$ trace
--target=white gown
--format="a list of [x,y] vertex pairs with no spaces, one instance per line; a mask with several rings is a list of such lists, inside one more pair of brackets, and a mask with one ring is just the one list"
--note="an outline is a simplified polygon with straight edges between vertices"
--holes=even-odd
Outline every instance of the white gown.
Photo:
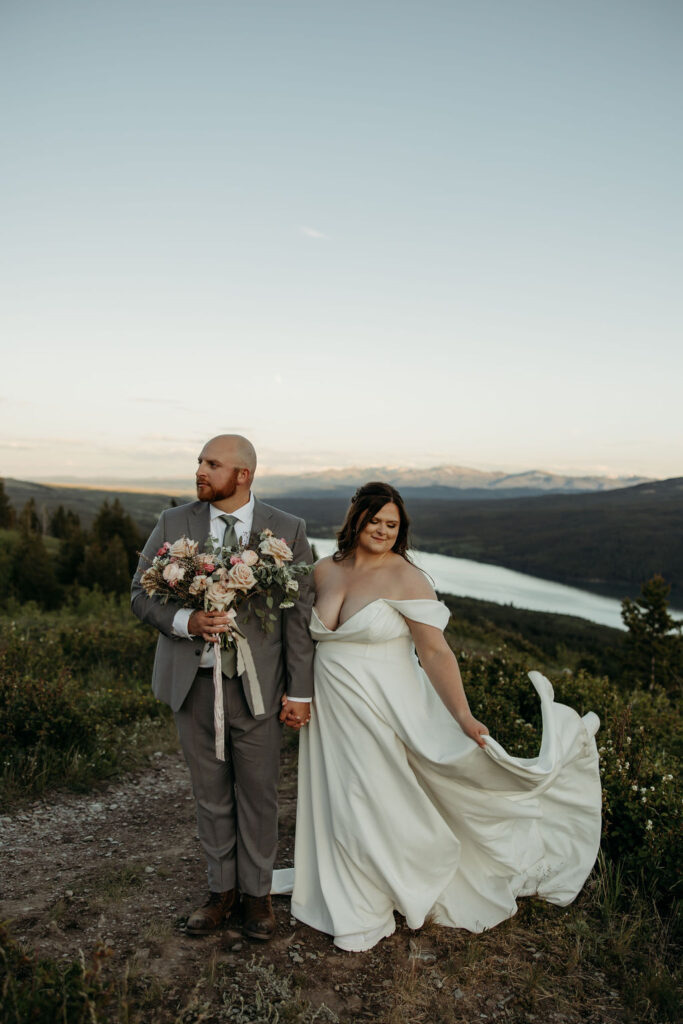
[[515,914],[517,896],[536,894],[558,905],[567,905],[578,894],[596,859],[601,831],[601,791],[595,735],[600,721],[592,712],[581,718],[573,709],[554,702],[552,684],[538,672],[528,674],[541,700],[543,735],[539,756],[529,759],[512,757],[490,736],[483,749],[466,736],[448,712],[419,665],[406,618],[444,628],[450,615],[445,605],[435,600],[392,601],[378,598],[331,632],[313,611],[311,631],[318,644],[315,659],[315,696],[310,723],[300,735],[295,871],[275,871],[273,892],[292,892],[291,913],[302,922],[333,936],[337,947],[355,951],[368,949],[395,929],[394,910],[398,910],[414,930],[430,915],[440,924],[480,932]]

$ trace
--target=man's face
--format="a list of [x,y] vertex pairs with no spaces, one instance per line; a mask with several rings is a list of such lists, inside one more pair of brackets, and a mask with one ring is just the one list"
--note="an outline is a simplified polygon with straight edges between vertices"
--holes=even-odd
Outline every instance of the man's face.
[[211,503],[232,497],[237,489],[240,467],[236,463],[236,453],[233,446],[210,441],[204,448],[198,458],[198,468],[196,474],[196,484],[197,496],[199,500]]

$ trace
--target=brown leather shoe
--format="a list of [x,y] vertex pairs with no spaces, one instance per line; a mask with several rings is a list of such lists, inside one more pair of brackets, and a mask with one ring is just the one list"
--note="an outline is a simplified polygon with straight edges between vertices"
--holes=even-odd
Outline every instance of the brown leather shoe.
[[276,922],[272,908],[270,895],[255,897],[243,894],[242,898],[243,910],[243,933],[250,938],[265,941],[271,938],[274,933]]
[[228,921],[235,906],[236,898],[236,891],[234,888],[226,892],[220,893],[210,892],[207,902],[201,907],[195,910],[188,918],[185,926],[187,934],[194,935],[205,935],[217,930]]

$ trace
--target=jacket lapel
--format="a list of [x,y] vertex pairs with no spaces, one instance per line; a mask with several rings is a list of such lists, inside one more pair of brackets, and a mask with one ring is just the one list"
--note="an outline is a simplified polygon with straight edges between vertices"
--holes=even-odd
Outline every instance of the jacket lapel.
[[209,503],[196,501],[188,510],[188,531],[187,535],[194,540],[198,541],[200,546],[204,544],[209,536],[210,530],[210,518]]
[[260,532],[269,527],[269,524],[272,517],[272,512],[269,506],[265,504],[258,499],[255,499],[252,526],[252,536],[257,540]]

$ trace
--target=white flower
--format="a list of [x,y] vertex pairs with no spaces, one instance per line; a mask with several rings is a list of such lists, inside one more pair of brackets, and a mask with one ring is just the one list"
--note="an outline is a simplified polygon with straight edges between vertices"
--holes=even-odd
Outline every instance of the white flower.
[[634,784],[634,785],[631,786],[631,789],[636,792],[638,791],[638,786]]
[[286,590],[290,592],[295,593],[299,591],[299,582],[295,579],[289,579],[286,584]]
[[189,594],[196,595],[202,592],[207,588],[208,578],[206,575],[200,574],[195,576],[189,588]]
[[644,795],[642,798],[641,796],[641,803],[645,804],[647,803],[647,799]]
[[172,586],[176,583],[184,578],[185,574],[185,568],[176,562],[170,562],[163,570],[162,574],[164,579]]
[[195,555],[198,549],[198,543],[183,536],[171,545],[169,553],[172,557],[189,557]]
[[646,831],[652,831],[653,827],[653,822],[649,818],[646,822]]

